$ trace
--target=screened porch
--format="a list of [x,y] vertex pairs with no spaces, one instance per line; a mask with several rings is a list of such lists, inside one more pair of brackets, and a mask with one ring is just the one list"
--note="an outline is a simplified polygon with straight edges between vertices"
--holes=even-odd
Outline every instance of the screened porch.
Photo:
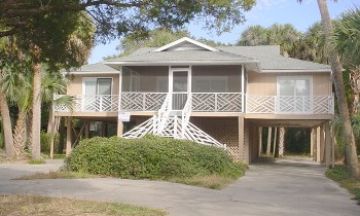
[[172,110],[182,110],[187,100],[191,97],[192,111],[197,112],[243,112],[243,104],[244,98],[242,85],[243,85],[241,66],[194,66],[190,67],[178,66],[158,66],[148,67],[135,66],[131,67],[123,67],[122,75],[122,83],[120,99],[120,108],[124,111],[156,111],[160,109],[167,95],[170,95]]

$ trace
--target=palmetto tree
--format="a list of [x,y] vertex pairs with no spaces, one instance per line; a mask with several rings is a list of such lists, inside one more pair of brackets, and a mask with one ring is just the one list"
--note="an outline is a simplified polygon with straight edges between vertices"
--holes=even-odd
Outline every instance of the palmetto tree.
[[3,76],[1,83],[4,92],[12,103],[16,104],[18,108],[18,113],[15,125],[13,132],[13,143],[16,156],[20,157],[24,152],[26,141],[26,122],[27,114],[31,106],[31,96],[32,90],[31,83],[29,77],[30,76],[26,77],[22,71],[8,70]]
[[275,24],[268,28],[268,43],[271,44],[280,45],[281,51],[281,53],[285,56],[289,56],[289,54],[294,52],[294,49],[296,45],[300,40],[302,36],[300,32],[296,30],[294,26],[290,24]]
[[333,72],[333,78],[338,106],[340,116],[343,122],[343,136],[345,144],[345,157],[347,166],[353,177],[359,177],[360,173],[359,174],[358,158],[357,156],[355,139],[351,123],[351,119],[345,94],[345,88],[343,78],[343,68],[337,50],[333,47],[331,43],[333,35],[333,29],[327,4],[327,0],[317,0],[320,12],[322,24],[325,40],[325,46],[328,52],[329,61]]
[[268,37],[268,30],[265,28],[259,25],[255,25],[253,26],[249,26],[241,35],[241,37],[238,43],[239,45],[248,46],[265,45],[269,44]]
[[289,24],[275,24],[268,28],[265,28],[259,25],[249,26],[241,35],[241,37],[238,43],[240,45],[248,46],[263,45],[280,45],[281,53],[285,56],[294,56],[296,50],[295,48],[297,43],[299,43],[302,37],[301,32],[297,31],[293,25]]
[[335,44],[336,49],[342,57],[342,61],[346,64],[354,66],[355,65],[360,65],[360,55],[359,57],[360,49],[360,9],[356,7],[356,9],[349,11],[343,15],[340,21],[336,23],[334,31],[334,37],[333,37]]

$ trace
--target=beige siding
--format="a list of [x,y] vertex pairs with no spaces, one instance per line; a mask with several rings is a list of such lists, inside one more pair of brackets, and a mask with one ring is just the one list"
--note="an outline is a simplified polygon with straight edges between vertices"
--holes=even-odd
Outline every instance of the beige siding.
[[69,78],[69,82],[67,88],[67,95],[75,96],[78,95],[82,95],[83,93],[83,83],[82,85],[83,78],[90,77],[96,77],[103,78],[108,77],[113,79],[112,84],[112,94],[114,95],[118,95],[119,93],[119,75],[115,74],[109,75],[103,75],[99,74],[101,75],[73,75]]
[[247,95],[259,95],[268,96],[277,94],[277,76],[308,76],[312,77],[313,81],[313,95],[331,95],[331,82],[329,73],[309,73],[305,74],[283,73],[279,74],[273,73],[264,73],[248,72],[248,78]]

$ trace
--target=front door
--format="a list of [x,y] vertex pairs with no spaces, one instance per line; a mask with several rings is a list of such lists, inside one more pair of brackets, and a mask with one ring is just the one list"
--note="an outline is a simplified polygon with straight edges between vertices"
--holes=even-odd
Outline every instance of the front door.
[[190,79],[189,74],[189,69],[178,69],[176,70],[172,70],[170,71],[171,75],[170,83],[169,87],[172,94],[172,109],[175,110],[182,110],[184,107],[188,97],[188,93],[190,93],[190,89],[189,80]]

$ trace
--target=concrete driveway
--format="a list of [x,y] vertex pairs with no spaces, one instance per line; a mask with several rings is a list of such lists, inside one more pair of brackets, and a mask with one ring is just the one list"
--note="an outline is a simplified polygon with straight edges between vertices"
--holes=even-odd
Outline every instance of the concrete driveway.
[[126,180],[109,178],[80,179],[76,180],[64,179],[23,181],[10,179],[15,177],[39,171],[45,171],[57,169],[61,164],[57,162],[51,164],[34,166],[26,165],[0,165],[0,194],[34,194],[61,197],[70,197],[82,199],[121,202],[156,208],[165,209],[170,215],[179,216],[190,216],[247,215],[266,216],[270,215],[283,216],[293,215],[310,216],[345,216],[360,215],[360,206],[350,199],[350,195],[335,183],[327,179],[323,174],[323,168],[308,162],[281,161],[274,164],[264,164],[252,165],[246,175],[230,186],[220,191],[165,182],[138,180]]

